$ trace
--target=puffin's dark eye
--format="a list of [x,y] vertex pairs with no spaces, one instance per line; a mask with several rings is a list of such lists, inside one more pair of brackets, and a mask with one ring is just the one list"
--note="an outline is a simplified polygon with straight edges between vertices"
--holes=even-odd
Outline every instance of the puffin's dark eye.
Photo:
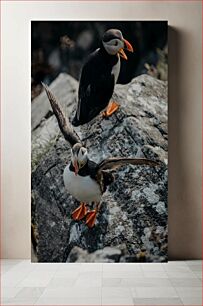
[[118,41],[115,41],[115,46],[119,45],[118,44]]

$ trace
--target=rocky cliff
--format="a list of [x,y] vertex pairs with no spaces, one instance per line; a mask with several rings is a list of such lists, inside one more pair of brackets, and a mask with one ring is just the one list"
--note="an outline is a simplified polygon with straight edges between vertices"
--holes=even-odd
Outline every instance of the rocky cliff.
[[[115,172],[116,179],[103,196],[101,210],[98,216],[96,226],[90,230],[82,221],[76,222],[71,219],[71,212],[78,206],[78,202],[65,191],[62,176],[64,168],[70,159],[70,147],[61,134],[45,93],[40,94],[32,103],[32,222],[37,245],[36,249],[38,261],[43,262],[126,262],[149,261],[167,261],[167,125],[167,83],[145,75],[133,79],[128,85],[116,85],[115,92],[113,98],[120,103],[120,110],[107,119],[102,119],[100,115],[89,124],[75,129],[87,147],[91,159],[99,161],[108,156],[143,156],[161,161],[160,166],[153,168],[146,166],[132,166],[124,167]],[[49,87],[59,100],[67,116],[71,120],[77,101],[78,82],[66,74],[61,74]]]

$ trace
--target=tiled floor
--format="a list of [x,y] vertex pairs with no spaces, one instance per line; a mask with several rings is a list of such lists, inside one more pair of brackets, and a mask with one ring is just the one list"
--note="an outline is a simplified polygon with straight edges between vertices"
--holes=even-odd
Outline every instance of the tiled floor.
[[183,261],[160,264],[74,264],[43,264],[31,263],[27,260],[1,260],[1,294],[2,298],[1,305],[89,305],[193,305],[202,305],[202,261]]

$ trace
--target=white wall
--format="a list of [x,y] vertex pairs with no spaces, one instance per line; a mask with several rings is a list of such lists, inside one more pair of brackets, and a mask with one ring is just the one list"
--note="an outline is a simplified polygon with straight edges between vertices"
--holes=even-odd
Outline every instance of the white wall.
[[170,54],[169,63],[169,128],[169,251],[170,258],[201,258],[201,252],[201,100],[201,70],[202,66],[201,55],[201,1],[125,1],[119,2],[103,1],[97,2],[59,1],[7,1],[1,2],[2,12],[2,65],[1,69],[2,81],[2,161],[1,242],[2,258],[30,258],[30,137],[30,20],[66,20],[83,19],[104,20],[115,19],[122,20],[126,19],[137,20],[168,20],[170,28],[169,33],[169,50]]

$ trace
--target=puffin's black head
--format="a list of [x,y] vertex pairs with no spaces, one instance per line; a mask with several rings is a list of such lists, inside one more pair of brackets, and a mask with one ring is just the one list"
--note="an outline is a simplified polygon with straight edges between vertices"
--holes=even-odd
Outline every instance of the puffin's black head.
[[105,49],[108,54],[113,55],[119,54],[120,56],[126,60],[127,60],[127,57],[124,51],[124,49],[126,49],[131,52],[133,52],[133,48],[131,44],[125,39],[124,39],[121,31],[117,29],[108,29],[104,34],[102,41],[103,45]]
[[75,175],[77,175],[79,170],[83,167],[84,167],[88,160],[88,158],[87,149],[80,144],[81,143],[77,143],[72,147],[71,152],[71,160],[72,164],[74,167],[75,171]]

